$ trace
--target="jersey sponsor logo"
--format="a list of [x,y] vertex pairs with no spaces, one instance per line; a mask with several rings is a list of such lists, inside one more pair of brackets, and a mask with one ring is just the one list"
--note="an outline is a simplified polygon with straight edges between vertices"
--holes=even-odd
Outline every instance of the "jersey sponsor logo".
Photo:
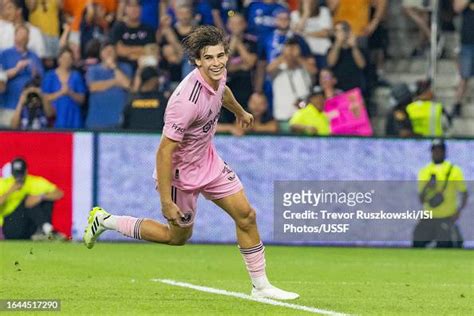
[[172,128],[178,132],[178,133],[183,134],[185,133],[185,129],[174,123],[173,122]]
[[200,95],[200,94],[202,87],[202,86],[200,82],[196,80],[195,84],[194,85],[193,89],[190,95],[189,100],[190,101],[195,104],[196,104]]
[[203,132],[205,133],[210,132],[208,131],[214,126],[218,119],[220,115],[220,112],[218,112],[216,116],[212,119],[207,122],[203,127]]

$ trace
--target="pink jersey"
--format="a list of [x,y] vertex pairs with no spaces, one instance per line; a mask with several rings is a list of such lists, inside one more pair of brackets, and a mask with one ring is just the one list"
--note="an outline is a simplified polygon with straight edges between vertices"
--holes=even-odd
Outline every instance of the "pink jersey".
[[[168,102],[165,114],[165,122],[163,134],[172,140],[180,142],[178,149],[173,154],[173,185],[183,190],[194,190],[207,184],[218,177],[224,168],[224,163],[218,155],[212,140],[220,113],[226,81],[226,73],[221,80],[217,92],[203,79],[197,67],[180,83],[173,93]],[[156,179],[156,169],[153,175]]]

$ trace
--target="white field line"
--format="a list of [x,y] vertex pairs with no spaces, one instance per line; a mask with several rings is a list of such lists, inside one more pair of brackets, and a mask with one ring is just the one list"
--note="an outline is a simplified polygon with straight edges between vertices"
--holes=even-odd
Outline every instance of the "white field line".
[[234,297],[238,298],[257,302],[271,305],[284,307],[292,309],[299,310],[323,315],[338,316],[343,316],[348,315],[333,311],[320,309],[312,307],[288,303],[266,298],[255,298],[247,294],[208,287],[196,285],[188,283],[182,282],[166,279],[151,279],[151,281],[164,283],[170,285],[188,288],[204,292],[221,295]]

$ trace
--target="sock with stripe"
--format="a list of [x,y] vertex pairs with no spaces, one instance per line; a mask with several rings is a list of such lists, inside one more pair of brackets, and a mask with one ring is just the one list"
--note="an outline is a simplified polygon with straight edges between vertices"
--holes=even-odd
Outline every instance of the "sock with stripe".
[[104,219],[103,223],[105,228],[117,231],[128,237],[137,239],[141,239],[140,232],[140,226],[144,219],[139,219],[134,217],[126,216],[118,216],[110,215]]
[[239,247],[254,287],[260,289],[270,286],[270,284],[267,278],[265,268],[265,256],[264,251],[265,249],[261,240],[256,246],[249,248],[243,248]]

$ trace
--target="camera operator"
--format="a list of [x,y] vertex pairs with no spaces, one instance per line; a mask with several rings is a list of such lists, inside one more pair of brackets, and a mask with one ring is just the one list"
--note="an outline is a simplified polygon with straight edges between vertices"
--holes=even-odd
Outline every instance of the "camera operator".
[[14,129],[23,129],[21,130],[31,129],[35,130],[48,127],[49,119],[53,117],[55,113],[54,109],[48,101],[44,97],[39,87],[39,79],[36,78],[26,85],[21,94],[11,122],[11,127]]

